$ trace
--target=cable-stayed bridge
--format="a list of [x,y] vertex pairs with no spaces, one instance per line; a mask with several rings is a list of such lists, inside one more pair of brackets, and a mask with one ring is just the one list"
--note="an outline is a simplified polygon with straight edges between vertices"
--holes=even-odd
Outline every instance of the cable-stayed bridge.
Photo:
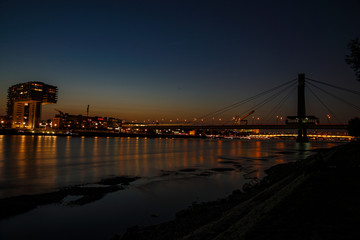
[[[345,105],[350,107],[360,113],[360,107],[353,103],[323,88],[319,85],[337,89],[353,95],[360,96],[360,92],[333,85],[312,79],[305,78],[305,74],[299,74],[297,79],[292,80],[251,97],[227,106],[194,119],[194,121],[183,123],[178,123],[166,124],[162,123],[144,124],[124,124],[123,127],[140,129],[153,130],[165,129],[172,130],[178,129],[187,130],[218,130],[225,129],[229,130],[236,129],[297,129],[297,142],[308,142],[307,129],[313,129],[346,130],[348,125],[343,123],[333,124],[320,124],[318,117],[306,114],[305,87],[308,91],[323,107],[328,112],[327,117],[329,121],[331,117],[337,119],[333,111],[326,103],[326,102],[315,93],[314,89],[320,91],[328,97],[335,99]],[[277,99],[277,103],[269,110],[265,118],[273,117],[289,97],[294,95],[294,90],[297,90],[297,114],[293,116],[287,116],[283,124],[250,124],[244,119],[269,103]],[[257,103],[241,113],[233,117],[232,123],[222,124],[206,124],[206,120],[213,119],[225,113],[245,105],[247,103],[265,96],[265,99]],[[284,93],[286,94],[279,101],[279,96]]]
[[[173,130],[178,129],[190,130],[209,129],[219,129],[217,130],[226,129],[298,129],[298,125],[292,124],[261,124],[239,125],[196,125],[191,123],[185,124],[143,124],[125,124],[121,127],[133,127],[143,129],[169,129]],[[306,129],[320,129],[324,130],[329,129],[333,129],[346,130],[348,125],[346,124],[322,124],[312,125],[306,125]]]

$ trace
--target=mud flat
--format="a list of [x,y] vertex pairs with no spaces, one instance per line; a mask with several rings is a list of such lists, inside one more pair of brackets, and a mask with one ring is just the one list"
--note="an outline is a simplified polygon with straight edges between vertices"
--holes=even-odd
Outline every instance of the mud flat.
[[[24,213],[42,205],[53,204],[63,204],[69,206],[78,206],[87,204],[99,200],[109,193],[121,190],[130,183],[138,179],[140,177],[118,176],[113,176],[102,180],[96,183],[65,187],[53,192],[31,195],[24,195],[1,199],[0,200],[0,220]],[[72,199],[67,201],[67,198]]]
[[137,226],[128,229],[126,233],[121,236],[115,234],[111,239],[131,240],[142,239],[180,239],[202,240],[209,239],[223,240],[240,239],[252,240],[287,239],[360,239],[360,142],[353,142],[319,152],[303,160],[291,163],[277,165],[267,170],[267,176],[260,181],[254,182],[252,186],[247,186],[245,191],[236,190],[226,198],[204,203],[195,203],[187,209],[178,212],[175,220],[152,226],[143,227]]

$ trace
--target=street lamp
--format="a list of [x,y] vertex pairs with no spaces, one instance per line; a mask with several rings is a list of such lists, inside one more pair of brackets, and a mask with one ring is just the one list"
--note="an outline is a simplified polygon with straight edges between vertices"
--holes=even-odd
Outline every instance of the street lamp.
[[327,115],[327,119],[329,124],[330,124],[330,119],[331,117],[328,113]]

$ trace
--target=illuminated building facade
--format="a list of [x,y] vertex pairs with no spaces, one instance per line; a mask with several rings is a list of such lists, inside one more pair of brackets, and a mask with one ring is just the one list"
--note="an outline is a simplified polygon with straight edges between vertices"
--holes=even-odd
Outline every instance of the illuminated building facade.
[[38,127],[41,115],[41,109],[42,105],[48,104],[52,104],[57,102],[57,87],[45,84],[41,82],[25,82],[27,83],[22,83],[11,86],[8,91],[7,114],[11,123],[11,128],[28,129],[33,129]]
[[85,130],[111,130],[118,131],[123,123],[123,120],[115,118],[109,117],[101,117],[97,116],[93,117],[80,115],[72,115],[59,111],[52,120],[52,128],[62,130],[80,130],[78,129]]

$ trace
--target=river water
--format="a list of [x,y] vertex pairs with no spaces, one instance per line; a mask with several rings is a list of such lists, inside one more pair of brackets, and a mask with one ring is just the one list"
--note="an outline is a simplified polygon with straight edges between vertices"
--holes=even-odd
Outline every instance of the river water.
[[320,148],[328,148],[340,144],[328,142],[313,142],[305,144],[299,144],[292,141],[274,141],[197,139],[139,138],[122,138],[35,136],[8,136],[0,135],[0,198],[29,194],[37,194],[53,191],[61,187],[87,183],[95,183],[104,178],[115,176],[137,176],[141,178],[131,184],[126,189],[108,194],[100,200],[83,206],[71,207],[62,204],[42,206],[29,212],[0,221],[0,239],[108,239],[112,234],[124,232],[128,227],[136,225],[149,225],[173,219],[176,212],[189,206],[194,202],[210,201],[227,196],[235,189],[241,189],[242,185],[254,178],[261,178],[265,175],[264,170],[274,165],[302,159],[314,153],[313,150]]

